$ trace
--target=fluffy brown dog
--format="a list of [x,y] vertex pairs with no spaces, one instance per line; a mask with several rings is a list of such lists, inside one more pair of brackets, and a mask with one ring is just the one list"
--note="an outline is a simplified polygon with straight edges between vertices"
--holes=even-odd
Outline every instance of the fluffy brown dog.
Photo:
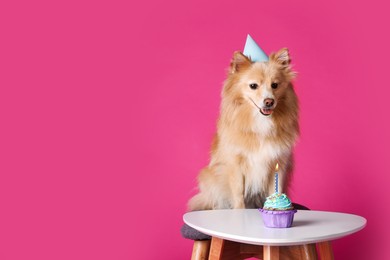
[[221,111],[217,127],[217,132],[212,144],[210,164],[201,171],[198,177],[199,191],[189,202],[189,211],[197,210],[235,208],[250,208],[261,207],[266,197],[274,192],[274,180],[275,164],[279,164],[279,190],[286,193],[293,167],[292,149],[299,134],[298,115],[298,101],[291,82],[295,75],[291,68],[288,49],[283,48],[276,53],[271,54],[268,62],[253,62],[240,52],[235,52],[230,67],[229,74],[223,88],[222,95]]

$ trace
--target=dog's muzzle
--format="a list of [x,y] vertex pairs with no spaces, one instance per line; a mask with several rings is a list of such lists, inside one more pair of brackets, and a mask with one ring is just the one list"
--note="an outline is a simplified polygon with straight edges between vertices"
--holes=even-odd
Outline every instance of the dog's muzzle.
[[261,108],[259,108],[260,113],[264,115],[264,116],[268,116],[272,114],[273,112],[274,107],[275,103],[275,100],[270,98],[265,98],[263,102],[263,107]]

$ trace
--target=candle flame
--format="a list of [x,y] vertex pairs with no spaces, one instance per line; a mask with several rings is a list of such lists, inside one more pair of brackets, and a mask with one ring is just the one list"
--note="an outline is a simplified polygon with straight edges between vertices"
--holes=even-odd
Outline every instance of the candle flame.
[[278,167],[278,162],[275,167],[275,171],[278,171],[279,165]]

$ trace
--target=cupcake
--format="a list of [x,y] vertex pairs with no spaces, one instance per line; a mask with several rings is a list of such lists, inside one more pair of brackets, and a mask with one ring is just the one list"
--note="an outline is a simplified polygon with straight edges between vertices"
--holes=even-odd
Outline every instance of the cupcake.
[[294,208],[290,200],[285,193],[275,193],[270,196],[266,198],[266,200],[262,209],[259,209],[262,213],[263,220],[266,227],[277,228],[287,228],[292,226],[294,215],[297,211]]

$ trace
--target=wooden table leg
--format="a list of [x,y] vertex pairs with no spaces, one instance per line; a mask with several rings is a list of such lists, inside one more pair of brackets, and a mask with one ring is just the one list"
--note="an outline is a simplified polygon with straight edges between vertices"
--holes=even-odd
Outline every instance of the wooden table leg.
[[193,249],[192,253],[191,260],[207,260],[209,256],[210,242],[210,240],[197,240],[199,241],[194,241]]
[[279,260],[279,246],[270,246],[264,245],[263,248],[263,260]]
[[222,239],[216,237],[212,237],[210,250],[209,259],[210,260],[220,260],[222,257],[223,248],[225,243],[226,242]]
[[334,260],[333,250],[332,249],[331,242],[329,241],[324,241],[326,242],[317,243],[318,248],[320,257],[321,260]]

